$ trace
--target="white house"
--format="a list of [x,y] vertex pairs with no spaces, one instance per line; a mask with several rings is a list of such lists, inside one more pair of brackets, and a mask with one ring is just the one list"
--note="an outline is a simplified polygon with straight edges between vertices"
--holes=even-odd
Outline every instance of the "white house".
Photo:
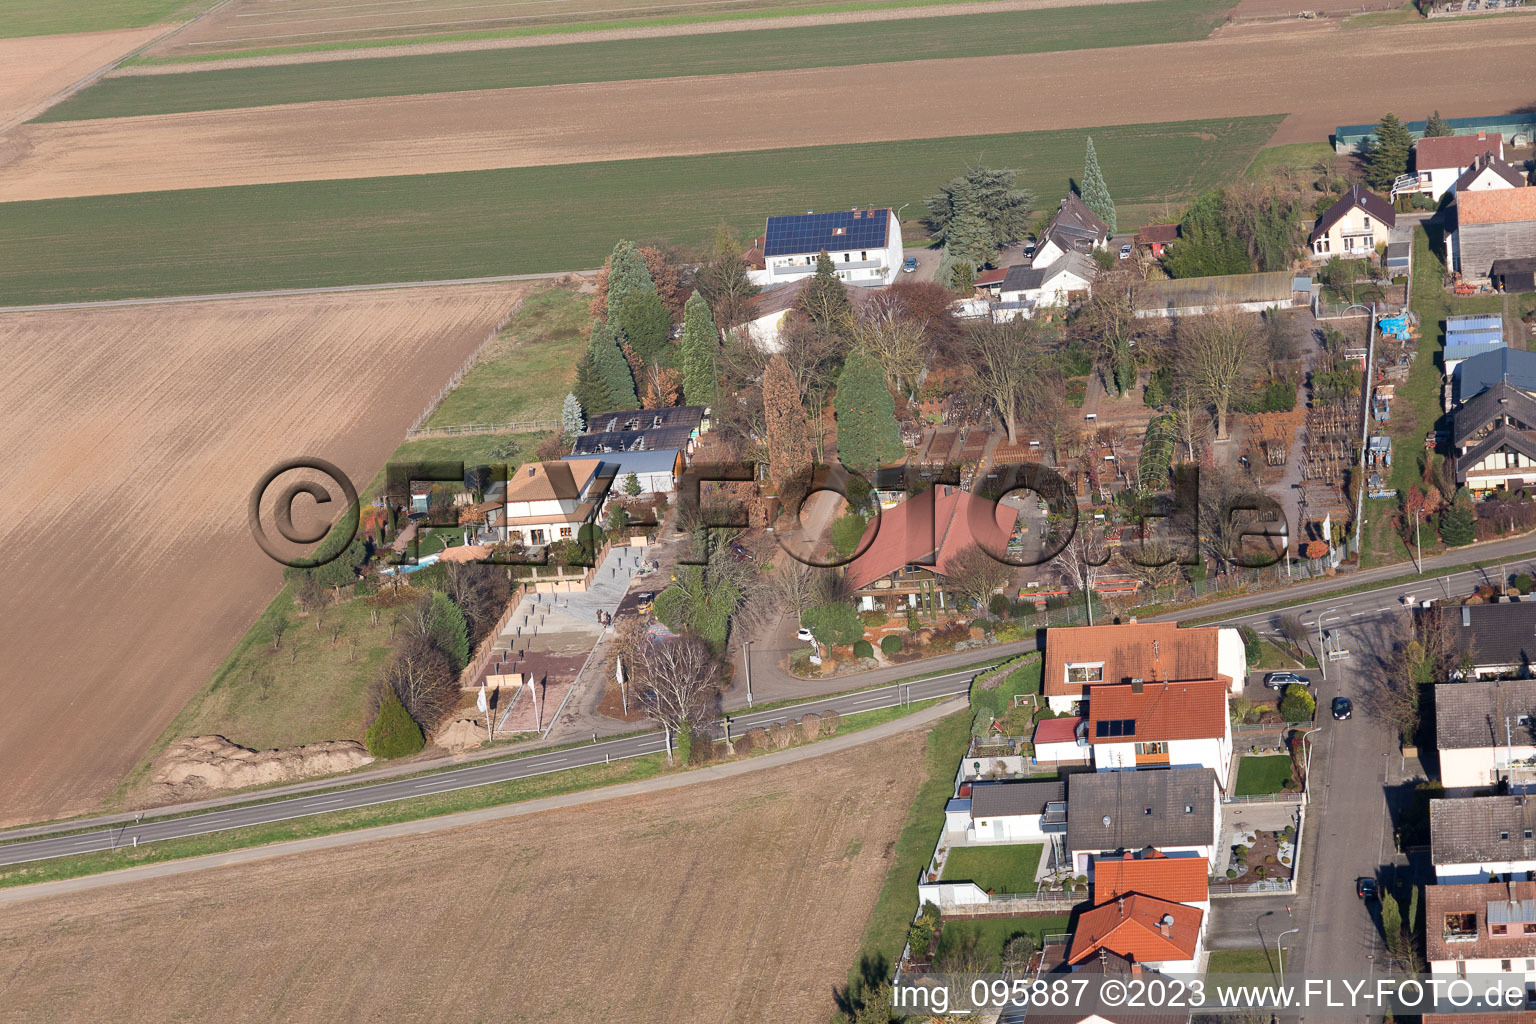
[[1013,315],[1031,316],[1035,309],[1048,306],[1063,306],[1075,297],[1088,295],[1099,268],[1092,258],[1077,252],[1069,252],[1047,265],[1017,265],[1009,268],[999,288],[998,301],[991,306],[994,317]]
[[1437,799],[1430,801],[1431,858],[1439,883],[1487,883],[1493,875],[1499,880],[1527,881],[1536,878],[1536,799],[1524,794]]
[[1031,257],[1031,266],[1040,269],[1050,266],[1069,253],[1091,256],[1094,249],[1107,249],[1110,232],[1108,226],[1093,213],[1075,192],[1062,199],[1058,209],[1036,242],[1035,250]]
[[581,526],[593,520],[603,497],[613,481],[613,470],[603,471],[603,459],[589,457],[553,462],[532,462],[520,467],[507,483],[504,502],[488,511],[487,526],[503,542],[521,544],[529,548],[539,548],[558,541],[575,538]]
[[835,266],[839,279],[852,286],[878,286],[892,283],[900,272],[904,257],[900,223],[891,209],[853,209],[846,211],[768,217],[762,245],[763,269],[750,271],[748,279],[765,288],[814,276],[820,253],[826,252]]
[[1080,914],[1067,959],[1069,964],[1082,964],[1106,951],[1150,970],[1192,972],[1199,969],[1210,908],[1208,863],[1199,857],[1169,857],[1154,848],[1145,857],[1129,853],[1116,857],[1099,859],[1093,863],[1092,898],[1095,907]]
[[1242,693],[1247,670],[1244,644],[1237,629],[1226,627],[1180,628],[1176,623],[1138,623],[1133,620],[1127,624],[1055,628],[1047,630],[1042,689],[1052,710],[1058,714],[1076,714],[1075,707],[1088,702],[1091,689],[1100,683],[1121,684],[1134,681],[1183,682],[1214,679],[1222,681],[1232,693]]
[[[682,452],[676,449],[644,450],[617,452],[601,456],[598,460],[606,471],[611,470],[614,488],[623,494],[630,475],[634,476],[641,495],[656,493],[672,493],[676,488],[676,480],[683,472],[685,462]],[[591,456],[565,456],[564,461],[571,462],[590,460]]]
[[[744,326],[748,334],[762,351],[771,354],[783,349],[782,334],[788,317],[796,307],[811,278],[806,276],[790,282],[766,288],[752,299],[750,318]],[[866,289],[856,288],[849,291],[850,301],[856,311],[873,301],[874,293]]]
[[1171,683],[1139,682],[1094,686],[1089,702],[1088,735],[1096,771],[1127,771],[1141,768],[1204,767],[1214,771],[1219,787],[1227,789],[1232,750],[1227,685],[1218,679]]
[[1460,186],[1459,178],[1484,154],[1490,154],[1501,162],[1504,156],[1502,134],[1480,131],[1475,135],[1457,135],[1421,138],[1414,143],[1414,157],[1417,187],[1412,190],[1427,193],[1437,201]]
[[1435,692],[1436,735],[1442,784],[1448,789],[1486,788],[1508,778],[1514,787],[1525,789],[1536,775],[1536,679],[1495,679],[1436,684]]
[[1353,186],[1319,218],[1309,238],[1311,258],[1320,260],[1338,256],[1360,258],[1373,256],[1378,247],[1388,244],[1395,221],[1395,211],[1389,202],[1357,184]]
[[[1450,643],[1466,657],[1470,656],[1471,674],[1479,679],[1508,678],[1529,674],[1536,665],[1536,600],[1510,600],[1488,604],[1434,607],[1417,611],[1419,621],[1425,626],[1443,631]],[[1466,673],[1457,670],[1458,677]]]
[[[1439,884],[1426,886],[1426,955],[1432,976],[1450,978],[1498,976],[1503,983],[1524,988],[1526,995],[1525,1011],[1536,1006],[1536,881],[1504,882],[1477,884]],[[1506,1019],[1525,1019],[1525,1015],[1512,1013]]]
[[[971,784],[968,809],[970,819],[963,825],[967,841],[1005,843],[1042,842],[1048,835],[1064,832],[1066,823],[1066,785],[1059,781],[1045,782],[980,782]],[[947,808],[946,825],[950,821]]]
[[1155,847],[1170,856],[1190,855],[1203,858],[1209,869],[1214,869],[1220,830],[1219,802],[1214,772],[1204,767],[1156,771],[1079,773],[1068,776],[1068,814],[1066,844],[1078,872],[1086,874],[1095,858]]

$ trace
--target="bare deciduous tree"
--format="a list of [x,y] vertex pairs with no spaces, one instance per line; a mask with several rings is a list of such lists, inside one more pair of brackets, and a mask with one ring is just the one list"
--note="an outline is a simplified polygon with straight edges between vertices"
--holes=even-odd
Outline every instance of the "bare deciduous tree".
[[873,314],[860,318],[855,324],[853,335],[855,348],[870,355],[881,364],[887,388],[896,394],[913,396],[926,362],[926,325],[921,321],[904,318],[893,308],[886,308]]
[[640,702],[647,716],[662,726],[666,735],[668,759],[672,758],[673,736],[687,729],[703,729],[712,719],[711,699],[714,689],[715,655],[707,643],[695,637],[683,636],[646,644],[640,652],[639,668],[643,686]]
[[959,551],[945,569],[946,588],[985,611],[991,598],[1009,579],[1010,571],[1008,566],[994,558],[975,543]]
[[1081,524],[1072,538],[1052,561],[1052,567],[1068,585],[1084,594],[1088,609],[1089,622],[1092,623],[1092,588],[1104,572],[1109,556],[1104,540],[1090,527]]
[[801,613],[828,600],[831,570],[807,565],[792,557],[784,557],[767,578],[767,590],[777,611],[794,615],[797,619]]
[[413,719],[426,728],[433,726],[458,703],[459,692],[455,674],[447,657],[424,634],[408,632],[385,671],[384,683],[392,688]]
[[971,378],[978,391],[994,403],[1006,428],[1010,445],[1017,443],[1017,427],[1022,415],[1031,409],[1043,382],[1041,371],[1042,338],[1040,325],[1034,319],[1015,318],[999,323],[987,320],[972,326],[968,332]]
[[1222,305],[1207,313],[1182,319],[1176,329],[1176,366],[1193,397],[1214,409],[1217,440],[1228,437],[1228,408],[1232,394],[1243,389],[1261,358],[1260,332],[1257,316],[1229,305]]

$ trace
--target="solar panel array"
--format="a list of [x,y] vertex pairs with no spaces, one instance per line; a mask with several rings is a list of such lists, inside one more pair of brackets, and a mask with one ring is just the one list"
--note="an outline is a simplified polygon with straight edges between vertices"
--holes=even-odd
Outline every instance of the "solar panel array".
[[764,255],[768,257],[856,249],[876,249],[885,247],[888,218],[888,209],[851,210],[767,218]]
[[1100,738],[1123,737],[1133,737],[1135,733],[1135,719],[1121,719],[1119,720],[1102,720],[1096,723],[1096,737]]

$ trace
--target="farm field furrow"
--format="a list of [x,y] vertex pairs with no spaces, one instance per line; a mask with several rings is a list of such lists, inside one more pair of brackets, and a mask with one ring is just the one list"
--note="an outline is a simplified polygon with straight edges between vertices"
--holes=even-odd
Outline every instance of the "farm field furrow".
[[66,121],[408,95],[755,72],[1127,46],[1200,39],[1208,35],[1229,0],[1144,0],[1118,5],[1112,13],[1093,6],[886,21],[860,26],[857,47],[850,51],[848,28],[839,25],[765,29],[718,34],[571,43],[563,45],[251,68],[205,70],[172,75],[110,77],[48,110],[38,121]]
[[906,733],[826,757],[608,804],[577,807],[410,839],[392,839],[9,906],[0,957],[8,1011],[27,1021],[165,1020],[296,1021],[331,1020],[535,1020],[556,1024],[594,1021],[806,1021],[826,1018],[833,988],[841,985],[882,884],[922,767],[922,735]]
[[520,287],[500,285],[0,315],[0,349],[9,368],[0,398],[0,437],[12,455],[0,497],[16,514],[0,532],[11,553],[5,595],[0,601],[0,648],[9,654],[1,688],[8,711],[0,725],[0,776],[7,780],[0,820],[9,824],[89,809],[110,791],[209,676],[279,584],[279,567],[260,551],[245,525],[245,499],[261,474],[280,459],[317,454],[362,481],[372,474],[441,383],[512,306]]
[[[1466,67],[1436,89],[1436,103],[1443,112],[1504,112],[1529,102],[1525,84],[1506,70],[1525,58],[1529,41],[1499,24],[1484,22],[1353,31],[1308,25],[1263,27],[1197,42],[1043,54],[430,95],[25,126],[11,133],[20,153],[0,168],[0,201],[256,183],[549,165],[594,161],[950,137],[961,124],[980,124],[987,134],[1300,112],[1292,127],[1323,139],[1336,124],[1366,121],[1399,104],[1422,64],[1453,59]],[[953,96],[987,96],[984,116],[957,116]],[[861,106],[856,115],[827,99],[836,96],[908,97]],[[1144,67],[1180,67],[1148,89]],[[892,191],[891,176],[877,175],[881,194]],[[877,201],[864,192],[849,201]]]
[[1047,205],[1081,172],[1084,135],[1092,134],[1114,195],[1125,205],[1176,200],[1241,173],[1281,118],[1263,117],[913,141],[341,181],[323,181],[0,204],[0,295],[11,304],[483,276],[596,267],[620,236],[689,246],[705,242],[722,222],[753,230],[767,213],[868,203],[917,202],[979,155],[1021,170],[1021,180]]

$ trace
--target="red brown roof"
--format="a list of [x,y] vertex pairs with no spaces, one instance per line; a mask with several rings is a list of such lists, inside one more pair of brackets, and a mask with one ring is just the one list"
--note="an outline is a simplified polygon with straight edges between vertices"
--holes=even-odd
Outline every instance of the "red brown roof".
[[1038,722],[1033,739],[1033,744],[1071,742],[1075,740],[1077,726],[1083,720],[1079,717],[1061,717],[1050,719],[1043,719]]
[[846,566],[846,580],[855,591],[910,564],[925,564],[942,576],[962,550],[979,543],[994,551],[1004,550],[1017,512],[1013,508],[983,499],[957,488],[943,485],[931,488],[872,519],[860,543],[865,549]]
[[1137,858],[1128,852],[1122,858],[1101,858],[1094,862],[1093,895],[1101,903],[1132,893],[1139,893],[1178,903],[1197,903],[1209,900],[1208,862],[1202,857],[1184,857],[1170,858],[1155,849],[1149,857]]
[[1536,221],[1536,188],[1514,188],[1506,189],[1460,192],[1456,193],[1454,201],[1458,225],[1483,224]]
[[1137,233],[1137,240],[1143,244],[1163,243],[1164,244],[1176,241],[1178,234],[1178,224],[1153,224],[1143,226]]
[[[1095,685],[1089,702],[1090,720],[1089,743],[1125,742],[1132,739],[1139,742],[1214,738],[1224,736],[1227,728],[1227,684],[1219,680],[1210,679],[1190,682]],[[1098,722],[1134,721],[1134,732],[1102,737]]]
[[1415,144],[1415,168],[1420,171],[1445,168],[1463,168],[1469,166],[1481,153],[1490,152],[1502,157],[1502,133],[1479,133],[1475,135],[1458,135],[1420,138]]
[[1153,962],[1187,960],[1193,958],[1197,948],[1203,911],[1198,908],[1141,894],[1133,894],[1117,898],[1080,915],[1068,956],[1068,964],[1079,964],[1102,948],[1137,962]]
[[974,279],[973,284],[978,287],[1001,283],[1005,278],[1010,268],[1004,267],[986,271],[977,274]]
[[1179,628],[1176,623],[1133,623],[1084,627],[1052,628],[1047,631],[1044,666],[1044,693],[1048,696],[1078,696],[1086,694],[1087,684],[1066,682],[1066,666],[1070,663],[1103,663],[1103,683],[1125,683],[1138,678],[1152,681],[1231,680],[1218,674],[1218,627]]

